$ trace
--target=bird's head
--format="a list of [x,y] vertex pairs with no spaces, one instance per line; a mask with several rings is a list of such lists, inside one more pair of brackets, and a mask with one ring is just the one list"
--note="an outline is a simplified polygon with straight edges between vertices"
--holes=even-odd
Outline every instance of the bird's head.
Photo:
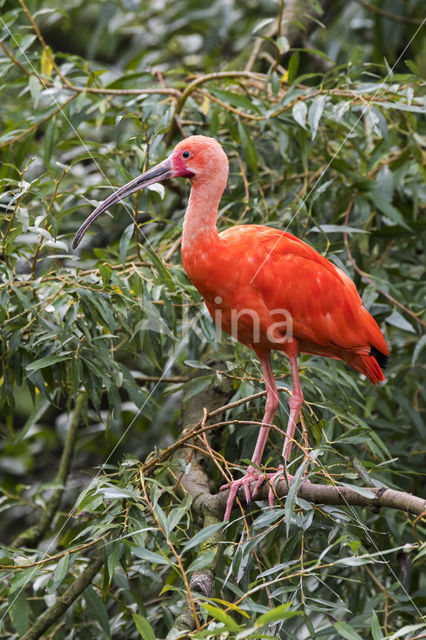
[[114,204],[131,194],[157,182],[176,177],[185,177],[199,183],[210,180],[213,176],[225,184],[228,172],[228,162],[227,157],[220,144],[213,138],[202,136],[191,136],[178,143],[170,156],[160,163],[120,188],[112,194],[93,211],[77,231],[72,244],[73,249],[77,248],[90,225],[105,211]]

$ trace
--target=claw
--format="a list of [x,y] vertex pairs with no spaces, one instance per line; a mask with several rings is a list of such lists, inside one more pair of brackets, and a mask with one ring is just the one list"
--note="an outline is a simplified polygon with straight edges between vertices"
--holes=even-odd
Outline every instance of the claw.
[[[247,505],[251,502],[252,497],[254,497],[258,488],[264,481],[264,476],[258,471],[252,467],[249,467],[244,477],[221,486],[219,491],[223,491],[229,489],[229,495],[227,500],[224,518],[225,521],[229,521],[234,501],[240,487],[243,488],[245,498]],[[256,485],[254,490],[251,497],[250,493],[250,484],[254,481],[256,481]]]
[[[288,474],[284,475],[284,465],[280,464],[275,472],[267,474],[261,474],[258,470],[253,467],[249,467],[246,473],[242,478],[235,480],[220,487],[220,492],[229,489],[229,494],[226,505],[224,520],[229,522],[234,500],[241,486],[243,489],[246,502],[248,505],[256,496],[260,488],[265,481],[269,483],[268,497],[268,501],[270,509],[274,508],[275,492],[276,485],[281,481],[291,482],[295,476]],[[255,481],[255,485],[250,496],[250,484]],[[303,478],[301,483],[310,483],[309,478]]]

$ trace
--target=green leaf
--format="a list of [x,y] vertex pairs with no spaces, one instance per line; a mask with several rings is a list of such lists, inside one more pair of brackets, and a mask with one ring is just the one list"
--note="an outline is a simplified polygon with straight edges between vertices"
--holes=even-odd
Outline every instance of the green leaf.
[[359,229],[357,228],[343,225],[322,224],[324,225],[318,225],[310,230],[313,232],[317,232],[321,231],[325,233],[368,233],[370,232],[363,229]]
[[258,161],[257,152],[255,146],[251,137],[247,133],[240,120],[238,120],[238,129],[240,141],[242,146],[249,166],[251,170],[256,174],[258,170]]
[[205,568],[211,564],[215,558],[216,554],[217,554],[217,550],[212,549],[212,550],[201,553],[190,565],[187,570],[188,573]]
[[67,575],[69,569],[70,561],[70,556],[68,553],[59,560],[54,572],[51,587],[52,591],[56,591],[63,581]]
[[125,267],[126,260],[129,244],[134,232],[134,224],[133,222],[127,226],[123,232],[120,239],[119,248],[120,257],[123,268]]
[[83,594],[87,604],[88,608],[93,616],[99,623],[108,638],[110,638],[110,627],[108,615],[107,611],[103,602],[93,587],[89,586],[84,590]]
[[[285,502],[286,533],[288,537],[292,520],[292,517],[294,509],[294,505],[298,490],[302,481],[303,477],[306,467],[306,463],[302,463],[297,470],[295,476],[291,482]],[[285,474],[283,474],[283,478],[285,479]]]
[[34,424],[40,420],[47,410],[51,405],[50,401],[46,399],[40,399],[34,408],[32,412],[26,421],[22,429],[18,433],[14,440],[15,445],[16,444],[23,440]]
[[308,117],[309,124],[311,131],[311,135],[313,141],[316,136],[319,124],[323,111],[326,99],[326,95],[318,95],[312,102],[309,108]]
[[26,370],[31,371],[36,371],[62,361],[63,362],[71,359],[67,356],[73,352],[67,351],[60,355],[50,355],[39,359],[33,362],[26,366]]
[[214,523],[204,528],[200,531],[195,534],[188,542],[186,542],[182,549],[182,553],[184,553],[190,549],[200,544],[204,541],[212,536],[224,527],[224,523],[220,522],[218,523]]
[[306,120],[308,111],[306,105],[304,101],[299,101],[292,107],[292,115],[295,121],[302,127],[306,130]]
[[371,629],[373,640],[382,640],[384,636],[383,635],[377,615],[375,611],[372,612]]
[[296,616],[303,615],[302,611],[289,611],[289,607],[293,604],[291,602],[283,605],[278,606],[263,614],[255,621],[255,627],[258,628],[276,622]]
[[9,599],[9,612],[13,625],[20,636],[22,636],[29,630],[29,608],[28,603],[24,589],[23,589],[16,595],[11,595]]
[[407,625],[403,627],[394,633],[390,636],[386,636],[386,640],[396,640],[421,629],[422,630],[426,629],[426,623],[418,623],[420,624]]
[[43,160],[46,167],[49,167],[55,141],[56,129],[56,118],[50,119],[50,121],[46,129],[46,132],[44,137],[43,152]]
[[212,617],[225,625],[225,628],[230,631],[237,632],[241,630],[241,626],[236,623],[233,618],[221,609],[206,603],[202,603],[201,605],[209,614]]
[[343,482],[341,482],[341,485],[344,486],[358,494],[366,498],[370,499],[374,499],[376,498],[376,494],[370,489],[363,487],[358,487],[358,486]]
[[242,94],[229,91],[223,89],[219,89],[215,87],[211,89],[211,93],[220,99],[224,102],[230,104],[235,107],[242,109],[248,112],[259,112],[259,110],[248,97]]
[[38,79],[35,75],[31,75],[28,83],[30,92],[33,102],[34,109],[37,109],[39,100],[39,98],[41,91],[41,85]]
[[412,358],[411,363],[413,366],[416,362],[418,357],[423,349],[426,345],[426,334],[424,334],[417,343],[414,349]]
[[291,55],[288,65],[287,70],[287,79],[288,85],[291,85],[295,79],[299,65],[300,55],[298,50]]
[[173,278],[170,272],[161,259],[152,248],[146,245],[144,249],[157,271],[159,276],[160,280],[166,285],[170,292],[175,292],[176,288]]
[[390,315],[386,317],[386,323],[396,327],[404,331],[407,331],[411,333],[417,333],[413,327],[404,317],[399,311],[395,310]]
[[167,558],[166,558],[159,554],[147,549],[141,547],[137,547],[132,545],[131,548],[131,552],[139,558],[147,561],[153,564],[168,565],[173,565],[173,562]]
[[132,614],[132,617],[135,623],[137,629],[143,639],[144,640],[156,640],[155,633],[147,619],[143,616],[139,614]]
[[320,15],[322,15],[324,14],[324,10],[319,1],[320,0],[309,0],[310,5],[311,5],[316,12]]
[[410,231],[411,229],[404,219],[400,212],[389,202],[375,189],[374,189],[367,193],[369,198],[376,207],[386,216],[392,220],[392,221]]
[[341,622],[337,622],[333,625],[339,634],[339,635],[347,640],[362,640],[362,638],[349,624],[339,621]]

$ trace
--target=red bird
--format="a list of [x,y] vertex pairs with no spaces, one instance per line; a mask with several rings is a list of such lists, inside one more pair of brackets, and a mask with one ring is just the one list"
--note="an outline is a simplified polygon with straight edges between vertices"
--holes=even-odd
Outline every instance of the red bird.
[[[277,410],[279,398],[270,362],[270,350],[281,350],[289,358],[292,378],[292,392],[288,424],[282,453],[284,461],[289,461],[293,439],[303,400],[298,373],[297,356],[299,352],[342,360],[376,384],[384,379],[382,368],[387,363],[388,349],[378,325],[363,305],[352,280],[342,271],[304,242],[289,233],[261,225],[234,226],[219,233],[216,224],[219,204],[228,179],[228,158],[216,139],[203,136],[193,136],[181,141],[166,160],[119,189],[98,206],[79,229],[73,242],[73,248],[77,247],[90,224],[113,204],[132,193],[156,182],[175,177],[188,177],[191,181],[191,192],[183,224],[182,243],[183,266],[191,281],[201,294],[214,321],[239,341],[252,348],[260,359],[267,391],[265,411],[252,459],[245,476],[225,486],[230,488],[224,520],[229,520],[237,490],[242,486],[248,503],[250,499],[249,483],[256,481],[253,497],[266,477],[259,470],[269,430]],[[283,471],[281,464],[277,472],[269,476],[270,485]],[[274,500],[270,490],[270,503]]]

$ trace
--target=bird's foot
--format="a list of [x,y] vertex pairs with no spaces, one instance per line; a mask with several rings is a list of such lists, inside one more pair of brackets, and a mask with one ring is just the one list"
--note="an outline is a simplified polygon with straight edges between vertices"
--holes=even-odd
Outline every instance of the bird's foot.
[[241,486],[243,488],[244,494],[247,504],[251,503],[250,486],[251,482],[257,482],[252,493],[254,497],[258,489],[265,480],[265,476],[255,468],[251,466],[249,466],[245,475],[241,478],[237,480],[234,480],[220,487],[220,492],[229,489],[229,495],[227,500],[224,518],[225,521],[229,521],[234,501],[237,494]]
[[285,474],[284,469],[284,465],[280,464],[275,472],[268,474],[266,474],[265,479],[269,485],[268,498],[268,502],[271,509],[273,508],[274,504],[275,494],[275,490],[279,482],[283,481],[290,484],[294,477],[294,476],[289,473]]
[[[269,486],[268,496],[268,500],[270,508],[272,509],[274,505],[274,492],[279,483],[279,482],[283,481],[290,485],[294,478],[294,476],[288,473],[284,473],[284,465],[280,464],[275,472],[270,474],[266,474],[265,478],[268,482]],[[310,484],[310,480],[303,474],[302,479],[300,484]],[[255,494],[253,491],[253,498]]]
[[[234,501],[240,488],[242,486],[247,504],[251,503],[251,499],[255,499],[258,491],[264,482],[267,482],[269,486],[268,497],[268,502],[271,509],[274,505],[275,491],[279,482],[284,482],[290,484],[295,476],[284,472],[284,465],[280,464],[275,472],[269,473],[262,473],[253,467],[248,468],[246,473],[242,478],[235,480],[220,487],[220,492],[229,489],[229,494],[226,505],[224,520],[229,521]],[[255,486],[250,495],[250,483],[256,482]],[[304,478],[301,483],[310,483],[309,479]]]

